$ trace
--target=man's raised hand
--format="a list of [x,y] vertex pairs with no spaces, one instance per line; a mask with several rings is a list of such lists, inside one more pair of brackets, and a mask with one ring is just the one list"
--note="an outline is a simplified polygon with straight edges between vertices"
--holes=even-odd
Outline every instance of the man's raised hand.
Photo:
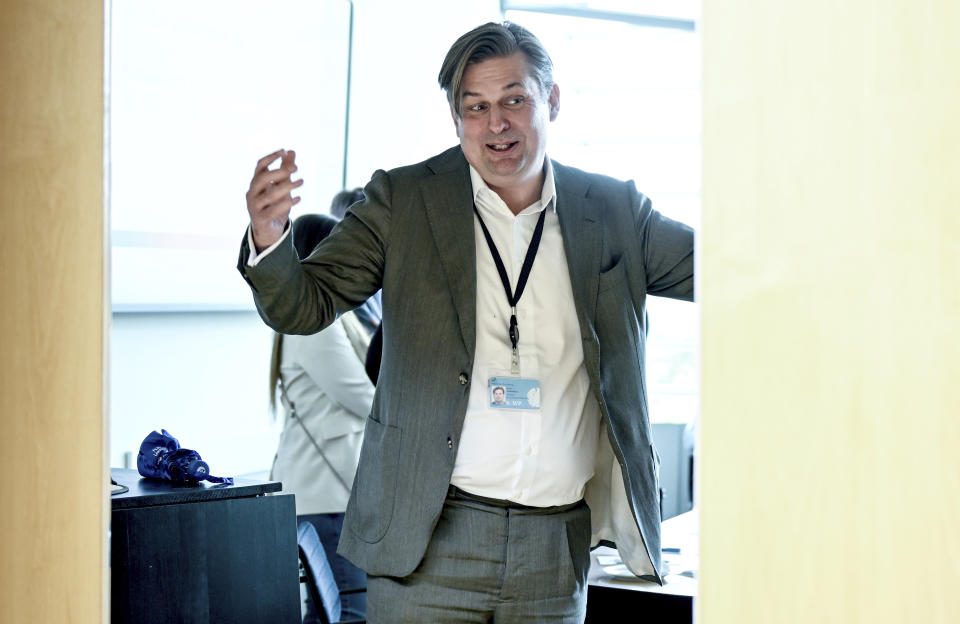
[[[300,201],[300,197],[292,197],[291,192],[303,184],[303,179],[293,181],[290,176],[297,171],[294,151],[281,149],[263,157],[258,162],[246,196],[247,208],[250,217],[254,243],[258,253],[278,241],[285,230],[291,208]],[[273,170],[269,168],[279,157],[281,165]]]

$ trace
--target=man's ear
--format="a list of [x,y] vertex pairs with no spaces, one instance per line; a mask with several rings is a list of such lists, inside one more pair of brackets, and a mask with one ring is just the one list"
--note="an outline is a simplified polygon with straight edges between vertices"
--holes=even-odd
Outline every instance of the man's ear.
[[452,105],[450,105],[450,112],[455,128],[458,137],[461,137],[460,126],[462,120],[460,118],[456,113]]
[[548,97],[548,101],[550,114],[549,118],[552,123],[557,118],[559,111],[559,90],[558,85],[554,84]]

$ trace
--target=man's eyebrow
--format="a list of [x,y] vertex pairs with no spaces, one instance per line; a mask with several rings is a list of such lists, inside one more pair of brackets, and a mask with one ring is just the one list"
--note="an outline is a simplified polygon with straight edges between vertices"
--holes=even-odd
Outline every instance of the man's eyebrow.
[[[502,89],[503,91],[507,91],[517,87],[521,88],[525,88],[524,82],[520,81],[516,81],[505,85]],[[461,95],[462,98],[471,97],[475,97],[479,98],[483,97],[480,93],[469,91],[463,91]]]

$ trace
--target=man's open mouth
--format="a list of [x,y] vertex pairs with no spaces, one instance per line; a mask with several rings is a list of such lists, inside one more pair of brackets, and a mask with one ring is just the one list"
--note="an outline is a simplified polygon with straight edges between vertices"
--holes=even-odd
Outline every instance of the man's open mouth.
[[501,143],[490,144],[486,144],[487,147],[492,150],[498,152],[502,152],[509,151],[513,147],[518,144],[518,140],[513,142]]

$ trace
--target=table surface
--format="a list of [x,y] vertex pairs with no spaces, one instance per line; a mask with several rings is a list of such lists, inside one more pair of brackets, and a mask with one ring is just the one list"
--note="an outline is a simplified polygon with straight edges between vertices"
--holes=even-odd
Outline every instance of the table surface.
[[216,484],[204,481],[196,485],[181,485],[162,480],[142,477],[135,469],[111,468],[111,475],[114,481],[129,488],[129,491],[111,496],[113,510],[152,505],[176,504],[200,501],[258,496],[268,493],[281,491],[282,487],[281,482],[267,482],[250,479],[236,478],[234,485]]
[[661,538],[665,573],[663,586],[651,581],[638,578],[625,569],[616,550],[608,547],[597,547],[591,554],[591,565],[588,581],[589,585],[680,596],[693,597],[697,595],[699,550],[698,511],[695,509],[662,522]]

